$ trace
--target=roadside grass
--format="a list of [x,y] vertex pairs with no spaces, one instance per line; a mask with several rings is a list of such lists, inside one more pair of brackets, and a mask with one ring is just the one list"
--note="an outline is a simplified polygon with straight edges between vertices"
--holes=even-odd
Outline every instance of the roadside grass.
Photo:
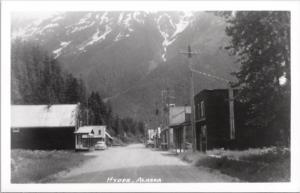
[[11,151],[11,183],[38,183],[47,180],[50,176],[63,171],[67,171],[74,167],[79,165],[85,161],[93,157],[94,156],[88,156],[78,152],[61,150],[46,151],[42,150],[29,150],[15,149]]
[[205,154],[201,153],[197,153],[187,152],[181,154],[180,157],[183,160],[191,163],[196,166],[201,167],[205,167],[218,170],[222,173],[234,177],[236,177],[243,181],[250,182],[286,182],[290,181],[290,150],[286,148],[271,147],[269,148],[262,148],[250,149],[242,151],[238,151],[218,149],[213,150],[209,151]]

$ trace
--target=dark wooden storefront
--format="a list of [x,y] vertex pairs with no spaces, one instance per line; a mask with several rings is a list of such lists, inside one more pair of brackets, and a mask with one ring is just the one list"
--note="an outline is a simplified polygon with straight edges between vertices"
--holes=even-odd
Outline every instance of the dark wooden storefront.
[[[195,114],[196,126],[195,130],[196,134],[196,147],[198,151],[204,151],[208,149],[219,148],[228,148],[233,149],[243,147],[242,142],[243,130],[245,127],[245,121],[244,119],[246,111],[241,103],[240,103],[233,99],[234,105],[234,114],[235,118],[232,120],[230,119],[229,102],[229,91],[226,89],[217,89],[215,90],[204,90],[199,93],[195,96]],[[237,90],[233,90],[234,96],[237,94]],[[232,125],[234,126],[234,130],[232,130]],[[234,121],[231,125],[230,121]]]

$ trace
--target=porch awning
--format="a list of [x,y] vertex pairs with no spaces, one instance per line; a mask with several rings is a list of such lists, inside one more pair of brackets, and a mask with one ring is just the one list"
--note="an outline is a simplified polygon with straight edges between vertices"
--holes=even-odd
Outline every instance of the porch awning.
[[108,132],[105,132],[106,137],[111,138],[109,139],[113,139]]

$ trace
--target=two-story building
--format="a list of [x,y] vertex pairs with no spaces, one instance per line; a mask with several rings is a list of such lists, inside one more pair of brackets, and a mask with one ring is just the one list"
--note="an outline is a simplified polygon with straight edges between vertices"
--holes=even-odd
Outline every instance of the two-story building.
[[188,143],[191,143],[192,137],[192,136],[190,124],[191,106],[171,106],[168,113],[169,117],[168,122],[168,127],[162,131],[161,137],[162,139],[162,144],[164,149],[172,149],[181,152],[185,150],[187,146]]
[[220,148],[234,148],[239,146],[240,144],[238,140],[243,133],[245,122],[244,120],[246,111],[243,109],[243,105],[234,98],[237,94],[239,90],[225,89],[216,89],[214,90],[204,90],[199,93],[195,96],[195,122],[196,144],[196,149],[199,151],[206,151],[207,149]]

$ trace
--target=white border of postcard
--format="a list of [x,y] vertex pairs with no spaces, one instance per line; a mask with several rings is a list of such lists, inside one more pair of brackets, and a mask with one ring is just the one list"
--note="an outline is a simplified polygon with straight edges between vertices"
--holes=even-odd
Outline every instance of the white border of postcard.
[[[300,131],[299,102],[300,96],[299,92],[300,88],[300,13],[300,1],[126,1],[121,1],[2,1],[1,12],[1,114],[1,192],[90,192],[115,192],[119,191],[132,192],[139,192],[143,191],[152,192],[182,192],[186,191],[191,192],[225,192],[229,191],[248,192],[285,192],[300,191]],[[11,184],[10,179],[11,174],[10,151],[10,18],[11,12],[16,12],[20,11],[24,12],[71,11],[106,11],[135,10],[145,10],[154,11],[158,10],[165,11],[173,11],[180,10],[184,11],[227,10],[286,10],[291,11],[291,31],[292,39],[291,44],[292,48],[291,61],[292,92],[291,141],[292,162],[291,167],[291,183],[189,183],[135,184]]]

